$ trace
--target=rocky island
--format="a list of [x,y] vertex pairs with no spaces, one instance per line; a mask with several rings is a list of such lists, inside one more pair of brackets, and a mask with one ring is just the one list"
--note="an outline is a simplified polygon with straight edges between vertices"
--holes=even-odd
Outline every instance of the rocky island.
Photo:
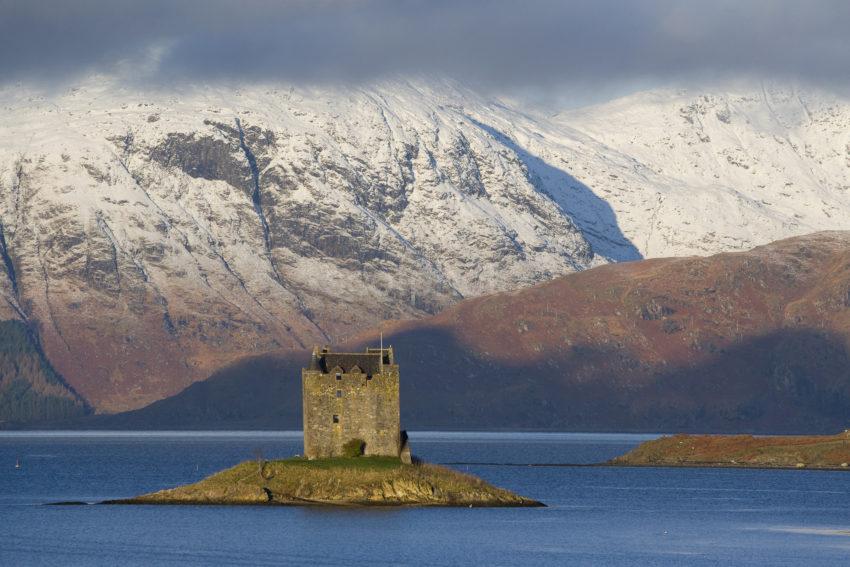
[[618,466],[729,467],[752,468],[790,468],[850,470],[850,430],[836,435],[826,436],[773,436],[731,435],[683,435],[667,436],[643,443],[628,453],[606,464]]
[[404,464],[400,459],[385,457],[367,457],[320,459],[313,460],[297,457],[284,460],[262,462],[247,461],[195,483],[127,499],[104,502],[108,504],[281,505],[385,506],[524,507],[544,506],[544,504],[493,486],[478,478],[436,465],[420,463]]
[[160,491],[127,499],[105,502],[111,504],[261,504],[359,506],[437,506],[488,507],[540,506],[544,504],[493,486],[478,478],[443,467],[424,463],[412,458],[407,433],[400,429],[399,370],[392,347],[384,348],[383,344],[378,348],[368,348],[363,352],[335,352],[328,347],[314,348],[308,366],[302,370],[304,456],[272,461],[260,459],[244,462],[193,484]]

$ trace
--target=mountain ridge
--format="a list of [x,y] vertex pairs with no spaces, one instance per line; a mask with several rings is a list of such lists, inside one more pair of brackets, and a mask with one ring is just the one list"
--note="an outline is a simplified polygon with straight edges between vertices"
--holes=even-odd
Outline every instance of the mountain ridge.
[[62,92],[44,93],[23,85],[0,88],[0,219],[3,261],[0,265],[0,319],[25,321],[40,333],[46,354],[72,387],[101,413],[137,408],[176,393],[244,356],[283,349],[299,350],[315,342],[340,342],[388,319],[415,319],[433,315],[465,298],[529,286],[593,266],[648,256],[706,254],[743,248],[822,227],[849,229],[850,152],[840,135],[850,123],[850,104],[826,93],[763,88],[707,94],[660,91],[635,95],[599,107],[550,115],[443,81],[399,80],[353,88],[215,85],[140,91],[100,75]]

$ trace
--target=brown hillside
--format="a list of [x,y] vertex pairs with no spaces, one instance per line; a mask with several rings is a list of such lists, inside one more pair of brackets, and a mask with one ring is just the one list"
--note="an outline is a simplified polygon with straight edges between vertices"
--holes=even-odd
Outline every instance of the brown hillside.
[[[416,395],[434,399],[435,404],[420,403],[422,422],[439,422],[438,398],[445,396],[454,417],[471,424],[486,423],[488,415],[508,414],[506,424],[580,428],[731,429],[813,429],[850,421],[850,232],[827,232],[777,242],[748,252],[702,257],[661,259],[610,265],[563,277],[530,289],[468,300],[428,320],[398,323],[384,327],[384,340],[395,344],[402,360],[405,378],[417,377]],[[375,342],[375,332],[357,342]]]
[[[746,252],[703,257],[651,260],[605,266],[567,276],[529,289],[468,300],[426,320],[388,324],[383,327],[385,343],[394,345],[401,367],[402,413],[406,428],[440,427],[531,428],[582,430],[825,432],[845,429],[850,419],[850,233],[830,232],[781,241]],[[230,426],[300,427],[300,367],[309,354],[305,353],[270,358],[261,366],[254,359],[237,364],[174,397],[128,415],[106,419],[103,427],[226,427]],[[378,328],[346,345],[356,349],[378,342]]]

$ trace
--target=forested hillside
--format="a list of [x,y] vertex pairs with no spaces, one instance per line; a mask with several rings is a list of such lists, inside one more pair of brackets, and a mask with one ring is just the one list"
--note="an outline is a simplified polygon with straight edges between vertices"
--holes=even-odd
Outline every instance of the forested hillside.
[[25,324],[18,321],[0,321],[0,428],[6,425],[22,422],[52,421],[85,415],[91,411],[80,397],[68,387],[46,358],[35,335]]

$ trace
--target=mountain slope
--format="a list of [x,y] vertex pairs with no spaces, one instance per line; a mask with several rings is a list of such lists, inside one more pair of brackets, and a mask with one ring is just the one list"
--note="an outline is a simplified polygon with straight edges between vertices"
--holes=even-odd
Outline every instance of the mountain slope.
[[55,371],[45,357],[36,338],[30,329],[18,321],[0,321],[0,429],[7,425],[39,421],[58,421],[86,415],[90,411],[83,400],[71,389]]
[[0,89],[0,319],[22,321],[39,330],[46,354],[68,382],[100,412],[136,408],[175,393],[240,358],[270,351],[300,351],[316,342],[339,342],[386,319],[423,318],[471,296],[522,288],[607,262],[663,255],[706,254],[738,249],[822,228],[850,229],[850,170],[844,132],[850,120],[850,104],[823,93],[756,89],[708,94],[661,91],[644,93],[597,107],[554,115],[498,100],[445,81],[399,80],[363,87],[294,88],[280,85],[204,86],[144,91],[130,89],[107,77],[93,77],[64,92],[44,94],[23,84]]
[[[401,366],[403,417],[407,427],[533,428],[571,430],[826,432],[841,428],[850,421],[850,232],[827,232],[786,240],[742,253],[728,253],[707,257],[655,259],[598,267],[526,289],[465,300],[432,318],[384,325],[383,340],[394,347]],[[297,428],[300,424],[300,368],[309,353],[237,364],[212,379],[134,413],[107,417],[96,425],[107,427],[210,427],[247,426]],[[357,349],[378,342],[377,330],[346,346]]]
[[524,286],[593,264],[592,249],[566,214],[530,182],[525,166],[457,112],[412,87],[371,91],[299,93],[287,90],[203,90],[175,96],[159,93],[128,93],[95,82],[53,100],[13,89],[5,93],[4,127],[0,132],[2,193],[0,219],[5,237],[7,315],[40,321],[49,356],[80,392],[102,411],[134,407],[175,392],[238,357],[271,349],[300,348],[370,326],[385,318],[416,317],[436,312],[466,295]]
[[[428,374],[415,369],[439,366],[450,369],[443,381],[420,386],[421,409],[415,420],[431,424],[442,411],[469,425],[485,424],[495,415],[505,424],[565,428],[668,430],[686,429],[778,431],[833,430],[850,420],[850,233],[823,233],[782,241],[748,252],[700,258],[660,259],[606,266],[565,277],[519,292],[471,299],[424,322],[401,323],[383,335],[407,353],[407,368],[413,367],[413,379],[430,382]],[[462,395],[459,388],[469,388],[479,400]]]
[[[538,131],[519,129],[510,135],[531,154],[553,167],[542,173],[544,181],[557,181],[560,172],[568,172],[608,204],[618,227],[644,257],[667,257],[745,249],[784,238],[820,230],[849,228],[847,211],[850,204],[850,148],[846,134],[850,121],[848,100],[819,91],[761,84],[707,89],[702,91],[663,89],[639,93],[597,106],[563,112],[547,118]],[[597,226],[605,227],[603,234],[611,232],[605,222],[590,223],[592,204],[577,202],[566,208],[586,234],[592,234]]]

